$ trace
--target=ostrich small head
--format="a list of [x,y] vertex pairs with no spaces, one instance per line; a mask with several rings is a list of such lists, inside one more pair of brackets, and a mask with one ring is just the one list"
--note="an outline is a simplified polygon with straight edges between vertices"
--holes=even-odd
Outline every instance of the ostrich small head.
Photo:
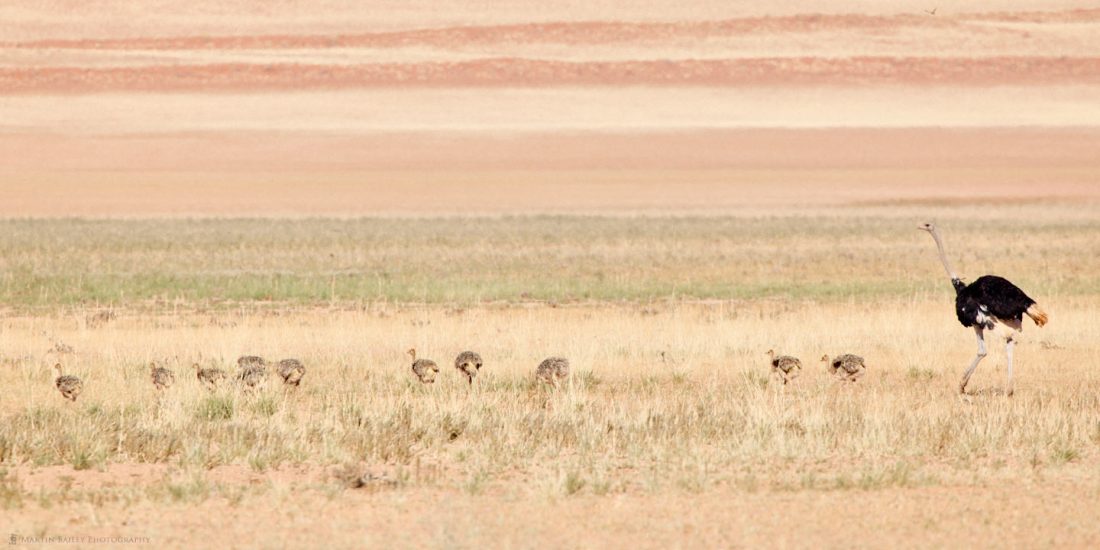
[[936,227],[934,223],[927,222],[921,224],[916,227],[920,230],[926,231],[931,233],[936,231]]
[[196,362],[196,363],[193,364],[193,368],[196,372],[197,374],[201,369],[201,368],[200,364]]
[[63,375],[63,371],[62,364],[59,362],[54,365],[53,369],[57,372],[58,377],[60,377]]
[[775,355],[775,353],[774,349],[769,349],[765,354],[769,356],[770,358],[774,359]]
[[821,357],[820,361],[825,363],[829,363],[829,355],[826,354]]
[[416,352],[415,348],[410,348],[406,353],[411,356],[412,359],[415,363],[416,357]]

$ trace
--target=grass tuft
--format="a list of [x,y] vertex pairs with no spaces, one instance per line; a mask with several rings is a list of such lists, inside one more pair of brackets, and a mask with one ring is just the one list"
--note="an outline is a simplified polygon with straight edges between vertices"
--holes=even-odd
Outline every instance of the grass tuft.
[[198,404],[196,410],[196,417],[202,420],[213,421],[218,421],[229,420],[234,417],[235,407],[234,399],[230,396],[222,395],[214,395],[203,398]]

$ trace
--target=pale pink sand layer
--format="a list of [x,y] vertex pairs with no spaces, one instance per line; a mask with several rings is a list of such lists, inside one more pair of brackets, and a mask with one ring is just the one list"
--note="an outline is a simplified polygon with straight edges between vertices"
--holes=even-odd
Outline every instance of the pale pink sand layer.
[[542,211],[717,211],[889,201],[1035,200],[1092,197],[1100,168],[1100,9],[1088,2],[1035,3],[995,0],[965,9],[856,0],[825,3],[798,0],[764,3],[574,0],[482,2],[323,0],[307,3],[261,1],[11,0],[0,7],[0,211],[2,216],[297,215]]
[[868,204],[973,206],[978,216],[984,203],[1100,200],[1100,131],[1091,129],[925,129],[743,129],[650,133],[535,133],[492,135],[477,133],[316,134],[312,133],[212,133],[109,136],[0,136],[0,180],[0,216],[206,216],[441,215],[524,212],[765,213],[789,208],[816,209]]

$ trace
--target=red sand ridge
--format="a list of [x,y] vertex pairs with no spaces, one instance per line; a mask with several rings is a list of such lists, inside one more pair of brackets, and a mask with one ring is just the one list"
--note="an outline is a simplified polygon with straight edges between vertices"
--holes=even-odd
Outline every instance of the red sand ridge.
[[223,64],[101,68],[0,68],[0,93],[13,94],[40,93],[72,93],[117,91],[211,91],[319,89],[408,86],[430,87],[543,86],[713,86],[910,84],[1000,85],[1017,84],[1100,84],[1100,57],[1068,58],[1021,57],[965,58],[912,58],[864,57],[837,59],[804,57],[798,58],[627,61],[619,62],[577,62],[500,58],[460,62],[376,63],[353,65],[270,64]]

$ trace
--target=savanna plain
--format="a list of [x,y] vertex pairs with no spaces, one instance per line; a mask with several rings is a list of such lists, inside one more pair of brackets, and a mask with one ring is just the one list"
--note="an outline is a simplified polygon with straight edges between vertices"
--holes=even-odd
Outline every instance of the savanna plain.
[[[0,12],[0,535],[23,546],[191,548],[990,548],[1100,548],[1100,56],[1100,9],[1080,0],[962,3],[780,0],[775,2],[354,0],[270,1],[4,0]],[[920,222],[937,222],[955,266],[968,281],[988,273],[1004,276],[1036,298],[1051,318],[1041,330],[1027,319],[1015,356],[1015,394],[1005,396],[1006,352],[997,340],[962,396],[958,379],[977,351],[973,332],[956,321],[952,287]],[[274,378],[250,392],[232,382],[241,355],[299,359],[307,370],[298,388]],[[868,373],[853,384],[832,377],[821,356],[863,355]],[[569,358],[573,375],[557,388],[535,382],[535,367],[549,355]],[[770,375],[767,350],[800,357],[802,375],[786,386]],[[420,384],[411,372],[410,347],[442,368],[434,384]],[[464,350],[480,352],[485,364],[471,385],[451,365]],[[224,368],[231,380],[210,392],[197,381],[193,365]],[[85,386],[73,403],[54,386],[58,363]],[[151,381],[150,362],[173,371],[176,383],[159,392]]]
[[[618,545],[644,526],[643,546],[841,543],[875,528],[867,544],[979,544],[1000,536],[1019,546],[1096,543],[1100,488],[1100,324],[1096,316],[1100,245],[1096,202],[1088,200],[1005,202],[973,216],[971,207],[948,202],[853,206],[768,216],[509,216],[472,218],[44,220],[3,220],[3,298],[0,503],[12,532],[30,538],[62,535],[144,537],[158,545],[186,545],[196,528],[216,533],[232,546],[310,545],[320,533],[336,546]],[[1028,324],[1017,353],[1016,394],[1004,396],[1004,350],[997,345],[962,397],[957,378],[974,353],[973,335],[954,320],[953,295],[927,235],[915,229],[922,216],[933,216],[945,231],[949,253],[964,274],[1003,273],[1038,298],[1053,318],[1042,330]],[[231,382],[209,392],[194,378],[193,363],[235,371],[237,355],[299,358],[308,368],[300,388],[284,388],[278,379],[248,393]],[[818,357],[844,352],[864,355],[869,373],[855,384],[835,380]],[[534,366],[551,354],[570,358],[574,376],[558,389],[534,381]],[[769,375],[768,348],[802,358],[803,375],[787,386]],[[405,350],[413,347],[442,366],[436,384],[422,385],[412,376]],[[52,385],[56,362],[83,379],[86,389],[75,403],[65,402]],[[450,365],[466,348],[480,352],[486,364],[472,386]],[[149,380],[150,361],[173,369],[177,383],[158,392]]]

